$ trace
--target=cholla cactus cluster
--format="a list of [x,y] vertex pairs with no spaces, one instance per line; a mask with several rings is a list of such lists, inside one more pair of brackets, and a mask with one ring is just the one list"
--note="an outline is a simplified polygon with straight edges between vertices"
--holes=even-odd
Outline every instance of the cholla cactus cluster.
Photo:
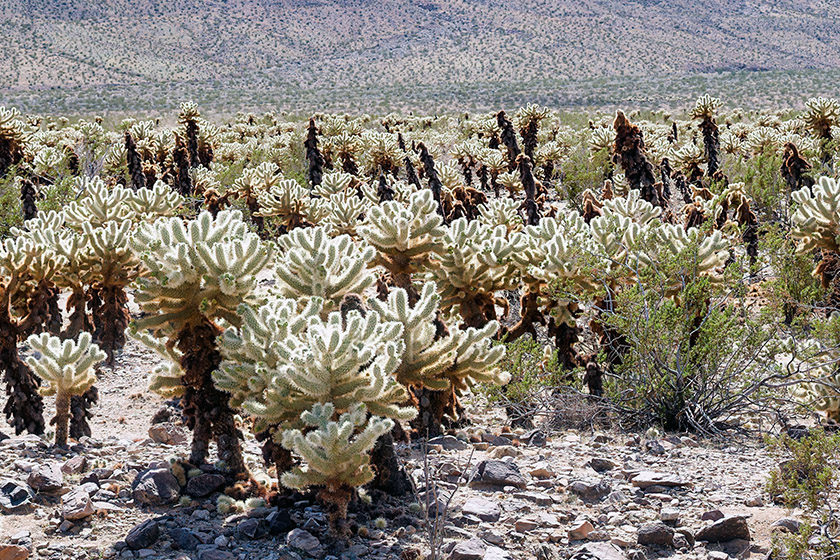
[[[338,532],[355,488],[376,482],[388,469],[372,463],[372,449],[385,443],[397,423],[414,426],[414,435],[438,434],[462,413],[461,400],[476,383],[505,384],[503,340],[543,336],[572,383],[609,345],[598,315],[617,293],[644,282],[645,270],[683,257],[687,266],[655,287],[674,305],[682,306],[683,274],[691,273],[719,284],[726,268],[763,263],[758,244],[763,219],[789,220],[801,252],[824,251],[818,271],[827,283],[837,283],[839,188],[828,175],[835,162],[838,113],[835,100],[811,100],[802,116],[725,111],[720,100],[705,95],[681,118],[655,113],[646,121],[634,113],[600,114],[576,129],[556,111],[531,104],[515,112],[453,117],[315,115],[301,123],[278,115],[241,115],[220,129],[204,120],[196,104],[183,104],[175,127],[128,119],[112,132],[96,121],[27,123],[13,110],[0,109],[0,176],[14,168],[25,222],[1,231],[13,234],[0,248],[0,355],[9,397],[5,411],[17,431],[45,431],[36,376],[18,354],[18,345],[39,329],[64,339],[69,357],[88,347],[71,390],[80,392],[93,377],[84,363],[100,356],[94,341],[118,368],[126,331],[164,359],[149,380],[152,391],[179,398],[193,435],[191,464],[205,463],[212,439],[231,479],[250,470],[240,450],[241,429],[252,426],[281,484],[297,490],[316,486]],[[768,205],[768,189],[742,169],[783,176],[788,188]],[[583,355],[586,316],[598,339],[590,357]],[[43,376],[60,379],[45,352]],[[54,339],[40,338],[53,354],[59,352]],[[66,318],[57,305],[63,291],[67,296]],[[129,301],[143,313],[131,321]],[[520,306],[508,304],[517,289]]]

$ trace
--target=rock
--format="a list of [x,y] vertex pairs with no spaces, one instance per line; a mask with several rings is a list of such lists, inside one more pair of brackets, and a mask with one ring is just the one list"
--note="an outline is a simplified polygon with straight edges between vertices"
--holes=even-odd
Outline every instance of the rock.
[[639,545],[648,546],[652,545],[665,546],[672,546],[675,532],[672,528],[660,522],[655,523],[648,523],[641,526],[638,531],[637,541]]
[[522,436],[521,441],[531,446],[544,447],[547,443],[547,437],[546,433],[541,430],[537,429],[530,432]]
[[321,544],[317,538],[310,533],[304,530],[296,528],[289,532],[286,537],[286,544],[291,547],[305,552],[314,556],[320,550]]
[[471,474],[469,483],[470,487],[477,488],[513,486],[519,488],[525,488],[526,484],[525,480],[516,464],[508,461],[488,460],[484,460],[477,465]]
[[588,543],[576,551],[570,560],[627,560],[627,555],[618,547],[610,543],[599,542],[597,543]]
[[712,511],[704,512],[701,516],[701,520],[706,521],[716,521],[725,517],[725,515],[719,510],[710,510]]
[[449,555],[449,560],[483,560],[487,548],[485,544],[481,539],[475,537],[468,540],[457,543]]
[[66,521],[72,521],[82,519],[94,514],[96,510],[92,502],[88,493],[82,489],[77,488],[62,497],[62,504],[61,508],[62,514],[62,518]]
[[87,461],[86,457],[81,454],[66,461],[61,467],[61,472],[65,474],[76,474],[84,471],[87,465]]
[[645,443],[645,447],[648,453],[655,455],[663,455],[666,451],[665,447],[657,440],[650,440]]
[[504,535],[498,532],[493,530],[486,529],[481,531],[478,535],[481,538],[486,542],[491,544],[500,546],[504,544]]
[[753,496],[745,500],[745,505],[748,507],[764,507],[764,501],[761,496]]
[[200,520],[207,521],[209,520],[211,516],[209,511],[205,509],[198,509],[193,511],[190,517],[194,519]]
[[600,501],[610,493],[610,487],[608,483],[599,479],[587,478],[585,479],[577,480],[570,483],[568,490],[585,501],[590,502]]
[[660,512],[659,519],[664,522],[668,522],[677,523],[680,518],[680,511],[676,509],[670,508],[663,508]]
[[483,560],[512,560],[510,553],[498,547],[494,546],[488,546],[483,557]]
[[751,537],[748,524],[745,516],[727,516],[703,528],[696,535],[697,541],[704,541],[712,543],[721,543],[739,539],[749,541]]
[[221,550],[217,548],[208,548],[210,549],[205,549],[198,552],[198,560],[235,560],[238,558],[231,553],[227,551]]
[[157,468],[144,471],[138,474],[132,485],[133,496],[136,501],[150,505],[160,505],[172,503],[178,500],[180,493],[180,486],[176,477],[172,474],[168,468]]
[[569,540],[581,540],[585,539],[594,531],[594,527],[590,521],[586,520],[578,520],[569,527],[568,534]]
[[656,485],[666,487],[679,487],[688,485],[679,476],[671,474],[651,472],[652,471],[643,471],[634,476],[631,480],[631,484],[635,487],[644,489]]
[[35,468],[30,474],[27,480],[28,485],[36,492],[41,493],[59,493],[63,487],[63,476],[60,464],[51,461],[50,463],[42,464]]
[[148,435],[154,442],[169,445],[178,445],[186,443],[187,439],[184,430],[180,427],[168,422],[153,424],[149,429]]
[[541,479],[548,479],[556,476],[556,472],[546,462],[542,462],[536,464],[528,471],[530,475],[536,478]]
[[229,539],[225,536],[223,535],[219,535],[213,540],[214,544],[218,547],[223,548],[227,547],[229,543]]
[[179,549],[187,551],[191,551],[196,549],[200,542],[197,536],[193,532],[188,529],[179,527],[169,530],[168,533],[174,544],[176,544]]
[[30,506],[34,497],[34,492],[28,485],[18,481],[7,479],[0,482],[0,508],[5,513],[13,513],[18,512]]
[[688,548],[693,548],[695,544],[695,538],[694,534],[692,530],[686,527],[677,527],[675,530],[675,536],[680,535],[684,537],[688,544]]
[[499,520],[501,513],[501,507],[495,502],[478,497],[474,498],[469,498],[462,508],[462,512],[466,515],[472,515],[486,522],[495,522]]
[[772,531],[779,531],[793,533],[795,534],[799,532],[801,526],[801,522],[795,519],[791,518],[783,518],[772,523],[771,528]]
[[154,519],[149,519],[132,528],[124,539],[126,543],[131,549],[136,550],[148,548],[154,544],[160,536],[160,526]]
[[677,533],[675,533],[673,540],[673,547],[677,549],[686,549],[690,548],[688,541],[684,535]]
[[295,524],[291,517],[290,512],[286,509],[273,510],[266,518],[265,517],[269,534],[276,535],[288,532],[294,528]]
[[222,475],[216,474],[200,474],[188,480],[186,487],[186,493],[192,497],[199,498],[205,497],[224,487],[226,483],[225,479]]
[[28,549],[22,546],[16,545],[10,545],[0,544],[0,560],[24,560],[28,559],[30,554]]
[[531,531],[537,528],[538,524],[535,520],[531,519],[524,518],[515,521],[514,527],[517,532],[522,533],[526,533]]
[[451,435],[444,435],[442,436],[435,437],[426,442],[430,445],[440,445],[446,450],[465,450],[470,446],[456,437]]
[[594,470],[599,473],[608,471],[614,469],[619,465],[616,462],[610,459],[601,457],[593,457],[587,464]]
[[239,523],[236,530],[240,536],[249,539],[259,539],[265,536],[268,532],[267,524],[265,520],[252,518],[251,519],[247,519]]
[[708,554],[708,560],[729,560],[730,556],[726,552],[718,551],[710,551]]

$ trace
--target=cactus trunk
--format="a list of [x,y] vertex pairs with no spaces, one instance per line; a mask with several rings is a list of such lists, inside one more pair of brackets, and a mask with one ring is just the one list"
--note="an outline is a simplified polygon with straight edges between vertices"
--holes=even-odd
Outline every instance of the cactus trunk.
[[108,356],[108,365],[114,365],[114,352],[124,347],[125,343],[125,331],[131,318],[126,308],[128,301],[124,288],[117,286],[107,285],[100,288],[101,305],[97,310],[97,317],[102,326],[97,341]]
[[67,445],[68,437],[68,431],[70,416],[70,405],[71,399],[69,394],[59,391],[56,395],[56,414],[51,423],[55,424],[55,445],[58,447],[63,447]]
[[241,434],[235,425],[233,411],[229,405],[229,396],[215,388],[211,376],[212,372],[217,369],[221,361],[221,356],[216,346],[216,339],[221,332],[218,326],[203,318],[198,324],[187,324],[179,334],[176,345],[182,353],[181,366],[184,371],[183,382],[187,387],[183,400],[188,427],[193,431],[193,439],[190,460],[193,464],[200,465],[206,462],[211,438],[216,437],[219,459],[225,462],[230,472],[238,475],[247,473],[239,442]]

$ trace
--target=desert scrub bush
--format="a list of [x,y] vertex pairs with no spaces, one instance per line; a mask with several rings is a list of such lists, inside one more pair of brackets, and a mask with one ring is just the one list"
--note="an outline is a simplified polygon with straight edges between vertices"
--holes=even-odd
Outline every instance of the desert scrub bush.
[[840,553],[837,543],[840,521],[831,505],[837,501],[839,488],[836,465],[840,457],[840,435],[827,433],[821,429],[810,430],[803,438],[795,439],[786,434],[767,440],[769,451],[780,459],[779,468],[772,472],[766,483],[766,490],[775,500],[790,509],[803,508],[805,519],[796,532],[776,533],[773,540],[773,554],[780,558],[811,560],[834,558]]
[[611,169],[609,147],[604,147],[591,152],[584,145],[579,145],[571,150],[560,166],[561,180],[558,186],[558,190],[562,197],[566,201],[578,212],[583,212],[583,193],[588,189],[594,192],[599,192]]
[[661,253],[647,265],[642,265],[632,274],[638,281],[617,291],[613,308],[602,310],[600,318],[605,328],[616,332],[626,345],[620,363],[606,385],[606,395],[624,414],[624,418],[637,425],[657,424],[668,430],[687,430],[710,434],[738,425],[743,415],[768,404],[772,396],[771,381],[784,374],[775,360],[778,350],[779,322],[765,318],[755,319],[743,314],[743,285],[733,275],[716,278],[700,273],[702,257],[698,241],[694,238],[676,254]]
[[164,357],[177,361],[177,367],[167,369],[153,379],[151,388],[165,393],[180,393],[193,438],[190,463],[203,464],[207,457],[210,438],[216,437],[219,457],[234,474],[246,473],[239,443],[240,434],[234,423],[233,411],[228,404],[229,397],[214,386],[211,375],[221,361],[216,339],[221,334],[220,319],[235,326],[241,322],[236,307],[252,298],[257,274],[267,265],[273,254],[272,246],[263,244],[257,235],[250,232],[239,211],[221,211],[214,220],[208,212],[201,212],[197,218],[186,223],[178,218],[164,218],[152,223],[141,223],[130,243],[149,272],[147,276],[137,278],[135,300],[146,315],[130,324],[132,334],[155,350],[161,350],[159,339],[166,341]]
[[40,354],[39,358],[29,357],[26,362],[37,376],[46,382],[47,386],[40,389],[41,394],[45,396],[55,395],[56,416],[50,422],[55,425],[55,446],[66,446],[68,437],[68,428],[70,421],[71,398],[83,396],[96,382],[95,367],[107,357],[92,340],[90,333],[79,334],[78,342],[71,340],[62,340],[47,333],[28,337],[27,344]]
[[783,203],[786,199],[786,185],[780,171],[782,159],[773,147],[769,147],[751,157],[746,159],[728,157],[724,159],[723,170],[732,182],[743,182],[745,186],[745,193],[756,205],[752,207],[759,215],[761,221],[781,219],[788,219]]
[[768,225],[760,238],[761,253],[767,255],[769,267],[773,275],[763,283],[764,293],[767,297],[769,308],[784,317],[784,322],[790,326],[795,320],[807,321],[812,311],[824,301],[826,293],[819,279],[812,274],[814,260],[811,254],[797,251],[795,242],[788,237],[779,225]]

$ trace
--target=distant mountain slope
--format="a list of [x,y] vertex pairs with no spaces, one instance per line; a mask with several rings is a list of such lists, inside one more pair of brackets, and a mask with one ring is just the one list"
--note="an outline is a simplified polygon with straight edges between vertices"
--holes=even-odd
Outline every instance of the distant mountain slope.
[[840,68],[840,3],[814,0],[332,0],[181,0],[174,9],[164,0],[6,0],[0,4],[0,30],[4,56],[0,57],[0,95],[51,88],[89,88],[99,86],[200,84],[203,89],[218,87],[260,88],[302,91],[347,88],[356,93],[379,89],[537,83],[542,81],[662,78],[723,71],[779,71]]

